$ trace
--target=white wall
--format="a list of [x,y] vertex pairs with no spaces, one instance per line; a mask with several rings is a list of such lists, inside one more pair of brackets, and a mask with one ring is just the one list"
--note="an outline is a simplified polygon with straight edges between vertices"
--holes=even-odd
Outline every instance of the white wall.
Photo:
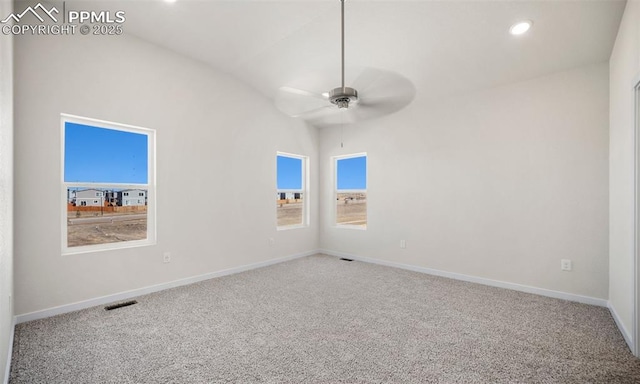
[[[323,201],[330,201],[332,191],[331,156],[360,152],[368,152],[368,229],[364,231],[337,228],[332,225],[333,205],[323,206],[321,214],[321,247],[329,251],[523,285],[606,300],[608,295],[608,64],[601,63],[554,74],[544,77],[435,102],[422,101],[419,96],[404,110],[382,119],[344,128],[344,148],[340,148],[340,128],[320,130],[321,194]],[[564,258],[573,260],[573,272],[561,272],[559,261]],[[407,249],[399,249],[400,239],[407,240]]]
[[[13,289],[13,71],[13,37],[0,34],[0,384],[9,379],[5,375],[5,368],[10,360],[9,354],[11,337],[13,330],[13,301],[12,297]],[[13,7],[11,1],[0,1],[0,15],[7,15],[12,13]]]
[[634,107],[634,96],[633,92],[634,82],[640,80],[640,1],[628,1],[610,60],[610,192],[610,245],[609,252],[610,262],[609,295],[610,305],[617,314],[622,327],[629,337],[632,333],[633,321],[633,303],[634,279],[633,275],[634,259]]
[[[15,265],[16,314],[23,314],[157,284],[296,254],[316,249],[318,245],[318,225],[290,231],[276,231],[275,180],[276,151],[282,151],[310,156],[312,176],[317,174],[317,130],[286,118],[264,98],[240,82],[205,65],[131,37],[78,36],[19,37],[15,39],[15,140]],[[157,129],[157,246],[65,256],[61,256],[61,220],[60,112]],[[162,251],[172,252],[172,262],[163,265]],[[316,195],[318,180],[313,176],[310,195]],[[312,206],[311,215],[317,214],[317,203]],[[275,246],[269,246],[268,238],[275,238]]]

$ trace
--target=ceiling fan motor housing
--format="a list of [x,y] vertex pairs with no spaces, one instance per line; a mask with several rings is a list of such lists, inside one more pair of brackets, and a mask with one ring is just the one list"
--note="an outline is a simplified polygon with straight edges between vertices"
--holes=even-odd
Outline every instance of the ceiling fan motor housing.
[[346,87],[339,87],[334,89],[329,92],[329,101],[340,108],[348,108],[351,102],[355,103],[358,99],[358,92],[354,88]]

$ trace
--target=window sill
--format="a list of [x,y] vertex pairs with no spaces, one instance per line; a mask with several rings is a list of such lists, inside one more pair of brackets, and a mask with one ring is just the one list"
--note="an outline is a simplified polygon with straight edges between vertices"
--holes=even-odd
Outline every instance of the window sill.
[[72,247],[73,248],[67,248],[62,250],[62,256],[63,256],[92,253],[107,251],[119,250],[133,248],[152,246],[157,244],[155,240],[142,240],[138,241],[130,241],[123,243],[111,243],[92,245]]
[[309,226],[307,225],[302,224],[298,225],[283,226],[279,226],[277,227],[277,231],[285,231],[295,229],[307,228]]
[[359,230],[363,231],[367,230],[367,226],[365,225],[357,225],[341,224],[337,224],[333,226],[336,228],[342,229],[346,229]]

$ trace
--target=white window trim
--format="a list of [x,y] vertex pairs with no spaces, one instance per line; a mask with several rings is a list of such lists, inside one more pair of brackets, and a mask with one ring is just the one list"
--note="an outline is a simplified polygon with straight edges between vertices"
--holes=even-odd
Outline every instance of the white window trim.
[[[156,214],[156,166],[155,161],[156,147],[155,130],[146,128],[61,113],[61,184],[62,202],[61,219],[62,255],[69,255],[105,251],[155,245],[157,241]],[[67,122],[146,135],[148,148],[147,153],[147,184],[134,184],[75,182],[65,182],[64,178],[65,138],[65,126]],[[67,189],[75,187],[128,189],[147,189],[147,239],[139,240],[72,247],[68,247],[67,237],[68,233],[67,222],[67,208],[68,194]]]
[[[298,224],[282,226],[277,226],[277,212],[275,213],[276,225],[277,231],[305,228],[309,226],[310,218],[309,177],[309,157],[307,156],[278,151],[276,154],[276,193],[288,193],[286,192],[301,193],[303,196],[303,201],[302,224]],[[302,168],[301,166],[302,174],[302,189],[277,189],[277,157],[279,156],[289,157],[302,160]]]
[[[366,152],[352,154],[335,156],[332,157],[333,189],[333,210],[332,208],[333,216],[333,227],[341,229],[346,229],[366,231],[369,225],[369,214],[368,216],[369,200],[368,188],[369,182],[369,165],[368,167],[369,158]],[[367,222],[364,226],[360,225],[342,224],[337,223],[336,201],[338,193],[361,193],[363,192],[367,194],[367,203],[366,210]],[[366,189],[345,189],[338,191],[338,161],[341,160],[353,158],[357,158],[360,157],[366,157],[366,164],[365,175],[367,187]]]

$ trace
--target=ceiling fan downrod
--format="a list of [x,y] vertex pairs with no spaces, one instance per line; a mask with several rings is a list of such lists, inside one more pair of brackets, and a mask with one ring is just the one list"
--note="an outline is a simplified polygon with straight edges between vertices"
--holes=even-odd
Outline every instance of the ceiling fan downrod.
[[341,87],[333,89],[329,93],[329,101],[340,109],[347,109],[350,103],[358,101],[358,92],[353,88],[345,86],[345,62],[344,55],[345,57],[344,20],[344,0],[341,0],[341,74],[342,78]]

